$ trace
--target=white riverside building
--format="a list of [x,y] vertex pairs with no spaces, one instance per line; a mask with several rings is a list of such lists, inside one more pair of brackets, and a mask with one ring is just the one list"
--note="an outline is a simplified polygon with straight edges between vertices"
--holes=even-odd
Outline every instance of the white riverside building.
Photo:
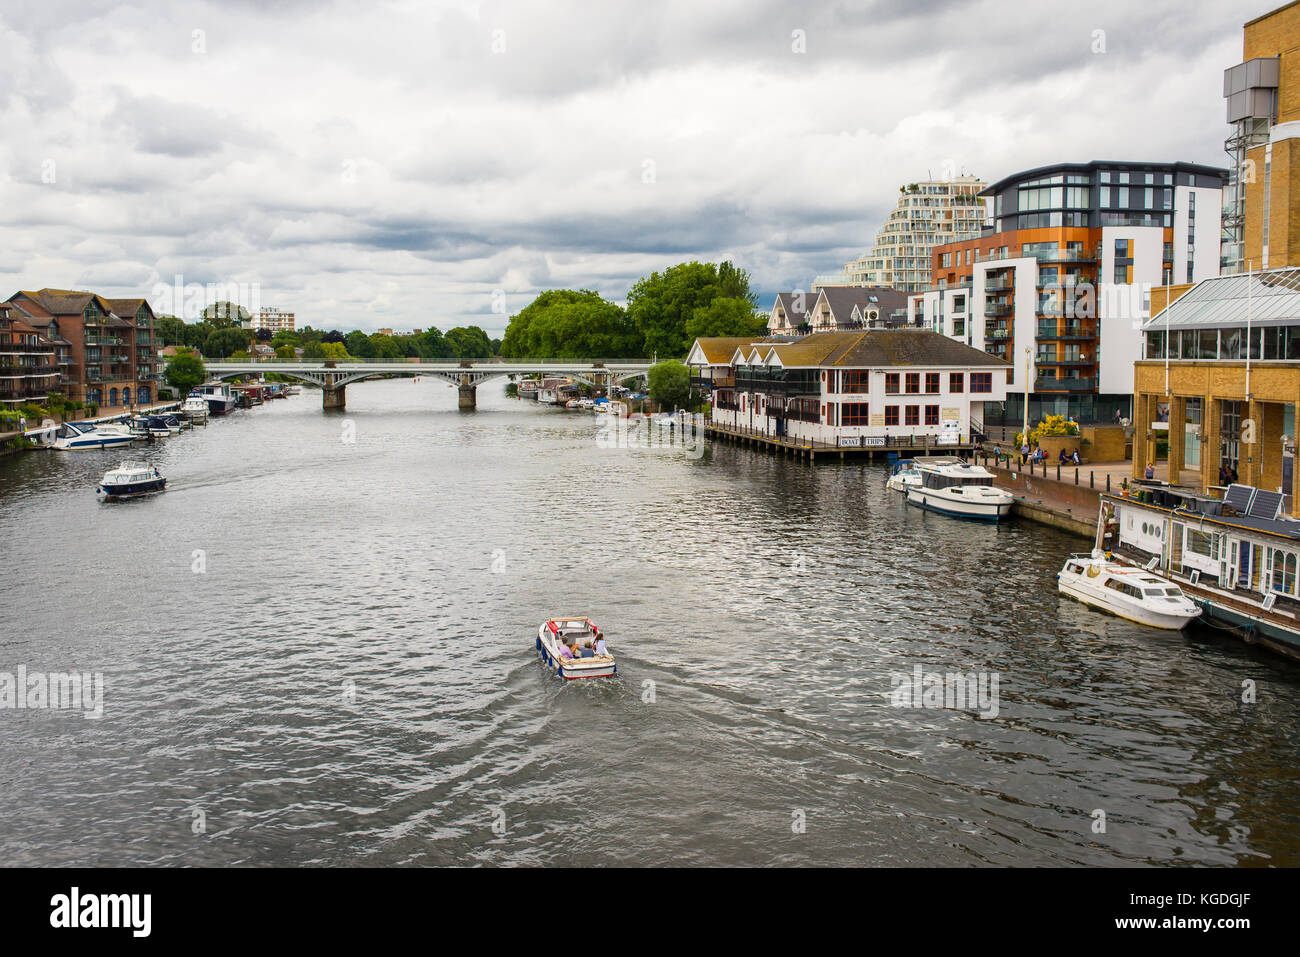
[[930,331],[869,329],[816,333],[800,338],[698,338],[687,356],[695,387],[709,392],[714,425],[821,443],[880,445],[907,439],[958,435],[960,441],[969,441],[972,425],[981,432],[985,404],[1005,402],[1008,365],[993,356]]

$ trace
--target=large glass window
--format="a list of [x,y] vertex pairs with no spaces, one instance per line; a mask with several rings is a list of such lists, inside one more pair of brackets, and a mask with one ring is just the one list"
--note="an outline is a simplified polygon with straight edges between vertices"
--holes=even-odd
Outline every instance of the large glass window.
[[905,407],[905,425],[913,426],[919,424],[919,411],[920,407],[916,405],[909,405]]
[[841,406],[841,425],[848,426],[866,426],[870,424],[868,403],[846,403]]
[[907,394],[920,394],[920,373],[906,373],[905,386]]

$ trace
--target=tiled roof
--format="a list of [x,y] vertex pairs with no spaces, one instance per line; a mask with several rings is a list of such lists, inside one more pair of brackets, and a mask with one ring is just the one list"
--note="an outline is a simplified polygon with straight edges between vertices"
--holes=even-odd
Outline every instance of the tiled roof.
[[[789,319],[802,321],[808,310],[817,301],[817,295],[813,293],[788,292],[788,293],[777,293],[777,299]],[[802,303],[802,308],[797,307]]]
[[708,337],[695,340],[709,365],[728,365],[737,348],[753,344],[762,340],[752,337]]
[[873,286],[822,286],[819,293],[824,295],[831,312],[837,323],[846,323],[850,321],[854,306],[860,305],[866,308],[877,308],[882,315],[887,315],[895,309],[907,307],[907,295],[889,287]]
[[893,366],[934,366],[1010,368],[1004,360],[935,332],[920,330],[864,330],[816,333],[796,342],[773,346],[783,367],[815,367],[870,368]]

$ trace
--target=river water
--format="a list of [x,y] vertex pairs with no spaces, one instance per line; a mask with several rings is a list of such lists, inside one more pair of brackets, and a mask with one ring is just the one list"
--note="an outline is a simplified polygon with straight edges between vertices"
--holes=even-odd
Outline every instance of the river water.
[[[345,414],[323,414],[317,392],[230,415],[149,450],[170,481],[164,496],[101,505],[92,486],[121,453],[35,453],[0,460],[0,672],[102,674],[102,718],[46,708],[0,709],[0,852],[8,865],[779,864],[963,865],[1300,864],[1300,668],[1212,632],[1158,633],[1058,598],[1053,572],[1086,541],[1022,521],[990,529],[915,510],[884,489],[882,465],[806,464],[716,444],[700,459],[669,450],[598,448],[594,417],[505,398],[499,382],[480,386],[477,413],[457,413],[454,391],[442,382],[395,380],[351,385]],[[537,661],[533,639],[546,616],[587,613],[606,629],[621,672],[611,681],[560,682]],[[893,687],[916,670],[997,677],[996,711],[897,706]]]

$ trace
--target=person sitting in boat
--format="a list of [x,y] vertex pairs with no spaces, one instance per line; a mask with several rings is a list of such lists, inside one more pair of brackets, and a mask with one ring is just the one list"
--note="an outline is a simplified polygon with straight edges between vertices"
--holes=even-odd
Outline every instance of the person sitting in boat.
[[581,652],[581,658],[587,658],[594,657],[594,652],[592,649],[592,645],[590,640],[583,645]]
[[560,657],[567,659],[573,659],[574,655],[569,645],[565,644],[562,640],[558,644]]
[[594,654],[603,656],[608,654],[607,648],[604,637],[597,631],[594,646]]

